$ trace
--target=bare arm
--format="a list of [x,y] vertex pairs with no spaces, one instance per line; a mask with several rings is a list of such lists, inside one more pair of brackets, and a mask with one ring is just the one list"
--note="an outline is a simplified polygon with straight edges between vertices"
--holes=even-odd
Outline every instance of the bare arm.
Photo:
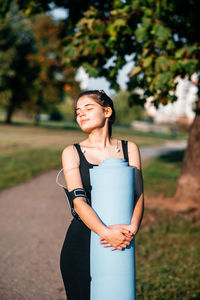
[[[94,211],[85,201],[84,197],[76,197],[73,202],[74,208],[76,212],[80,217],[82,221],[86,224],[86,226],[96,233],[101,237],[107,240],[114,247],[119,249],[123,249],[123,243],[125,243],[124,246],[125,248],[127,245],[126,238],[125,234],[129,235],[129,230],[125,228],[115,228],[111,229],[105,226],[101,221]],[[67,187],[68,190],[70,191],[76,188],[81,188],[83,187],[80,173],[79,168],[79,158],[77,153],[73,146],[69,146],[63,151],[62,158],[62,162],[64,170],[64,174]]]
[[129,165],[135,167],[135,197],[134,201],[135,205],[131,221],[131,231],[134,235],[138,232],[143,217],[144,207],[144,199],[143,184],[143,180],[141,166],[141,159],[139,150],[136,144],[131,142],[129,142],[128,153],[129,151]]

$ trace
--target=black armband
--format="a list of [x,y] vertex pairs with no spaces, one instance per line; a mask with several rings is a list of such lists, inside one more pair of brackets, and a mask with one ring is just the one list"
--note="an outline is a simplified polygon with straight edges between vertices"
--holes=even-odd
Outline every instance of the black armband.
[[72,215],[77,219],[80,221],[82,220],[80,218],[74,209],[73,204],[73,200],[78,197],[82,197],[85,198],[87,203],[89,204],[88,198],[86,194],[85,189],[81,188],[77,188],[69,192],[66,188],[63,187],[67,199],[71,210]]

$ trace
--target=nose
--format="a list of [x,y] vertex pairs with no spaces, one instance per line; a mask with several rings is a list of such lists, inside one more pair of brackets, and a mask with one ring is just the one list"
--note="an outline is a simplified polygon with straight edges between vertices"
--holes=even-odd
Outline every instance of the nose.
[[84,110],[80,110],[78,114],[78,117],[81,117],[86,115]]

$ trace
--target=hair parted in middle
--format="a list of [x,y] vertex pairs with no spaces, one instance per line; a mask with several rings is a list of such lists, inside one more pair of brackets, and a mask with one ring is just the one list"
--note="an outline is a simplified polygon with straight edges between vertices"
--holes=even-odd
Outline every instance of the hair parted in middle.
[[84,96],[87,96],[91,98],[103,107],[110,107],[112,110],[112,114],[109,118],[109,135],[111,138],[112,132],[112,124],[114,123],[116,114],[115,115],[115,111],[112,99],[102,90],[87,90],[89,91],[84,91],[79,94],[75,100],[74,105],[74,106],[76,110],[76,106],[79,99]]

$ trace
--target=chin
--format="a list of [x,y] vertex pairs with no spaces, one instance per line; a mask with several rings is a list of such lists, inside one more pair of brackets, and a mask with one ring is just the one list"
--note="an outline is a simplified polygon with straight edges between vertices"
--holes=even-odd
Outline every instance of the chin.
[[80,126],[80,128],[83,132],[87,133],[91,133],[93,128],[87,127],[89,126],[82,126],[84,125]]
[[86,133],[90,134],[93,130],[102,128],[104,125],[104,123],[100,122],[96,122],[96,124],[91,124],[90,122],[90,124],[86,122],[86,123],[81,125],[81,124],[79,125],[82,131]]

